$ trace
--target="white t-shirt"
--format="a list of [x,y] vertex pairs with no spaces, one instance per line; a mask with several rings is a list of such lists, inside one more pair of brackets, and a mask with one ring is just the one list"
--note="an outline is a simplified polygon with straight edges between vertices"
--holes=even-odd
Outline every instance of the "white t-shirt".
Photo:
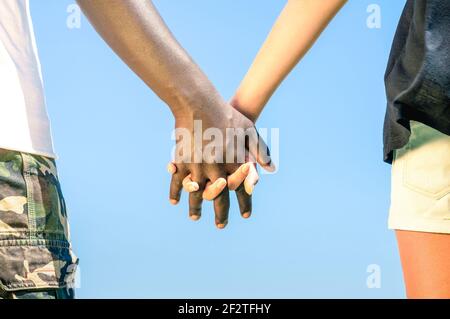
[[41,69],[33,29],[28,0],[0,0],[0,148],[13,150],[51,157],[55,157],[52,142],[50,125],[46,109]]

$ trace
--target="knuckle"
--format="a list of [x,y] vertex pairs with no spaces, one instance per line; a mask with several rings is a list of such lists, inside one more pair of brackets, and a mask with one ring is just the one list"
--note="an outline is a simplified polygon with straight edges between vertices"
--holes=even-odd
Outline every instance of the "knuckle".
[[202,193],[198,191],[194,191],[196,192],[191,192],[190,195],[191,199],[197,201],[202,199]]

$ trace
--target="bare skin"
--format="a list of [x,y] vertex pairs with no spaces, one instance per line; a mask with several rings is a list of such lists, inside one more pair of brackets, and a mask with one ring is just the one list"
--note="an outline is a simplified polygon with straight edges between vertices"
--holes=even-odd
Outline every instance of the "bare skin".
[[[346,0],[290,0],[287,4],[237,91],[231,103],[235,110],[223,101],[207,78],[172,36],[150,1],[128,0],[77,0],[82,9],[102,36],[118,54],[171,109],[176,119],[183,127],[190,128],[194,118],[199,118],[212,127],[249,127],[256,120],[273,93],[282,81],[309,49],[329,22],[344,4]],[[450,235],[401,231],[397,231],[397,237],[404,273],[408,297],[413,298],[436,297],[450,299]],[[238,201],[244,202],[244,207],[251,204],[249,196],[257,179],[251,166],[244,169],[235,163],[231,165],[208,164],[181,165],[169,166],[169,171],[173,174],[170,199],[177,203],[182,186],[190,193],[190,214],[199,218],[202,198],[215,200],[216,222],[219,228],[225,227],[228,216],[228,189],[224,180],[228,179],[228,185],[235,187],[252,175],[247,187],[237,186]],[[267,167],[268,161],[261,161]],[[259,154],[253,154],[257,159]]]
[[450,298],[450,234],[443,234],[397,230],[396,234],[401,260],[406,289],[407,298]]
[[[177,163],[177,170],[172,176],[169,199],[174,204],[178,203],[184,180],[187,176],[197,183],[197,187],[189,193],[189,214],[195,219],[200,218],[204,187],[208,184],[217,182],[222,191],[214,197],[215,222],[218,228],[224,228],[228,221],[229,201],[229,192],[224,183],[229,175],[235,172],[242,163],[236,162],[211,162],[203,160],[197,162],[195,159],[206,141],[197,142],[193,137],[195,120],[200,120],[202,124],[202,133],[211,127],[217,129],[225,136],[226,129],[233,128],[255,130],[254,123],[243,115],[223,99],[203,72],[176,40],[169,30],[151,1],[133,0],[78,0],[78,4],[97,31],[108,44],[137,75],[168,105],[174,116],[176,128],[182,128],[188,131],[193,142],[189,151],[191,160]],[[260,149],[246,149],[263,167],[270,167],[270,157],[266,156],[267,148],[261,140]],[[238,200],[251,207],[251,197],[244,193],[237,192]],[[229,147],[235,147],[227,140],[223,140],[223,158],[225,158]],[[260,139],[255,132],[255,139]]]
[[[236,171],[228,176],[227,180],[223,179],[216,180],[215,182],[208,182],[202,195],[203,199],[209,201],[214,200],[224,189],[228,185],[228,189],[236,192],[237,199],[241,215],[244,218],[249,218],[252,213],[252,205],[251,196],[255,186],[259,180],[259,176],[257,172],[254,163],[245,163],[239,167]],[[192,180],[191,175],[189,175],[183,179],[183,189],[189,193],[197,191],[199,188],[199,184]],[[168,172],[172,175],[177,172],[177,167],[175,163],[170,162],[167,167]],[[201,217],[196,215],[189,215],[192,220],[196,221]]]
[[255,122],[272,95],[284,79],[308,51],[332,19],[347,1],[345,0],[326,0],[322,1],[312,0],[289,0],[282,11],[244,78],[230,103],[242,113]]
[[[346,2],[342,0],[290,0],[288,2],[235,94],[231,104],[252,120],[256,120],[273,93],[282,81],[309,49],[329,22]],[[450,298],[450,235],[421,232],[403,231],[396,232],[408,298]]]
[[[255,122],[270,98],[282,81],[309,49],[341,7],[345,4],[347,0],[327,0],[323,1],[311,0],[289,0],[275,23],[271,31],[231,101],[232,106],[238,110],[248,118]],[[251,170],[251,175],[245,179],[244,186],[247,193],[251,194],[258,179],[256,171]],[[230,176],[227,182],[234,185],[243,181],[234,176]],[[209,193],[217,194],[221,189],[214,186],[213,190],[206,188]]]

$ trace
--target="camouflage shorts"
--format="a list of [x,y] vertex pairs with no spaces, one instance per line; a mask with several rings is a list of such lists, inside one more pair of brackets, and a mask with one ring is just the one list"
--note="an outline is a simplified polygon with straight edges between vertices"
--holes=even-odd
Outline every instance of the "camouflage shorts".
[[6,291],[0,291],[0,300],[3,299],[75,299],[74,288],[58,288],[56,289],[36,290],[32,290]]
[[45,157],[18,152],[0,149],[0,294],[28,290],[28,291],[69,287],[73,284],[74,276],[78,260],[72,252],[69,240],[69,232],[66,207],[58,179],[54,160]]

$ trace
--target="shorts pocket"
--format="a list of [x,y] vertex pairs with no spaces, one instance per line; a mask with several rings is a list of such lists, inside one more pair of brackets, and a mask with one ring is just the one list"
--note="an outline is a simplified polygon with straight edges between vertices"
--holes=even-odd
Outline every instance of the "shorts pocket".
[[423,194],[427,196],[439,199],[450,192],[450,137],[436,130],[421,123],[415,122],[411,122],[412,134],[405,150],[403,181],[405,186],[415,191]]
[[27,188],[27,195],[28,215],[30,232],[34,233],[40,237],[48,237],[55,236],[63,240],[69,241],[69,232],[66,206],[59,182],[56,167],[54,160],[40,156],[22,153],[24,168],[24,176]]

